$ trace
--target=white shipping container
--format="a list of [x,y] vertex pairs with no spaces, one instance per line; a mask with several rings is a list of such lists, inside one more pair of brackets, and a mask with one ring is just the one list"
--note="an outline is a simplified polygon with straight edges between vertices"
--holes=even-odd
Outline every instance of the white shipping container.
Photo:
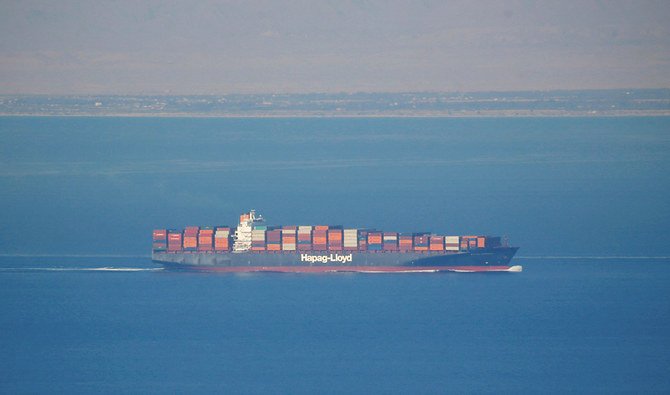
[[457,246],[445,246],[445,250],[450,251],[459,251],[459,246],[455,245]]
[[445,243],[453,243],[458,244],[460,236],[445,236]]

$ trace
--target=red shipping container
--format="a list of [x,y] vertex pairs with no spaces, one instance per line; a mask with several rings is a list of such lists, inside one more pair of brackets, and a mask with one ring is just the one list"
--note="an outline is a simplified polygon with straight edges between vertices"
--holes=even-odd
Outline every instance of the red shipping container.
[[197,237],[193,236],[185,236],[183,239],[183,244],[184,248],[193,248],[197,247]]

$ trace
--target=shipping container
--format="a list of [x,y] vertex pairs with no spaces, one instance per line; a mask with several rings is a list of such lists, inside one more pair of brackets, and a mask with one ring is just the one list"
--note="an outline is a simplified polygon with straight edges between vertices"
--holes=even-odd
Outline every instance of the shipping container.
[[212,249],[213,243],[213,236],[210,234],[203,234],[201,230],[201,234],[198,238],[198,249],[202,251],[208,251]]
[[368,245],[379,244],[381,245],[382,241],[382,234],[379,232],[369,232],[367,236],[367,241]]
[[460,236],[445,236],[445,250],[450,251],[459,251],[460,247]]
[[167,236],[167,230],[163,229],[158,229],[160,230],[154,230],[152,234],[152,237],[154,241],[162,241],[166,240]]
[[327,235],[328,233],[328,239],[331,240],[339,240],[341,241],[343,237],[343,233],[341,229],[329,229]]
[[280,242],[282,238],[282,235],[281,230],[270,230],[272,231],[267,231],[266,236],[266,240],[269,242]]
[[199,231],[199,227],[197,226],[189,226],[184,229],[184,235],[192,236],[196,236],[197,235]]
[[430,236],[429,241],[430,244],[429,249],[431,251],[443,251],[444,249],[444,237],[440,236]]

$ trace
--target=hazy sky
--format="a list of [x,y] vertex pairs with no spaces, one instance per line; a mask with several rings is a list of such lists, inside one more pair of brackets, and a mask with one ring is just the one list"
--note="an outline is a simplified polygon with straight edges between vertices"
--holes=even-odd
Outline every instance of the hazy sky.
[[211,94],[275,92],[438,91],[535,90],[560,89],[670,87],[670,1],[321,1],[182,1],[0,0],[0,94],[21,93],[90,94]]

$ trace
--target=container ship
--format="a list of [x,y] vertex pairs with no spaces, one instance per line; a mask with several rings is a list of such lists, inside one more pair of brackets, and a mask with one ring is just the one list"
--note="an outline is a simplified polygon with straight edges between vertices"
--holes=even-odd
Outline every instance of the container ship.
[[262,217],[253,210],[241,215],[237,226],[189,226],[182,230],[158,229],[153,231],[152,259],[169,269],[226,272],[342,272],[397,273],[454,271],[459,272],[521,272],[522,266],[509,264],[519,247],[509,247],[499,236],[449,236],[424,233],[401,233],[330,225],[302,226],[267,226]]

